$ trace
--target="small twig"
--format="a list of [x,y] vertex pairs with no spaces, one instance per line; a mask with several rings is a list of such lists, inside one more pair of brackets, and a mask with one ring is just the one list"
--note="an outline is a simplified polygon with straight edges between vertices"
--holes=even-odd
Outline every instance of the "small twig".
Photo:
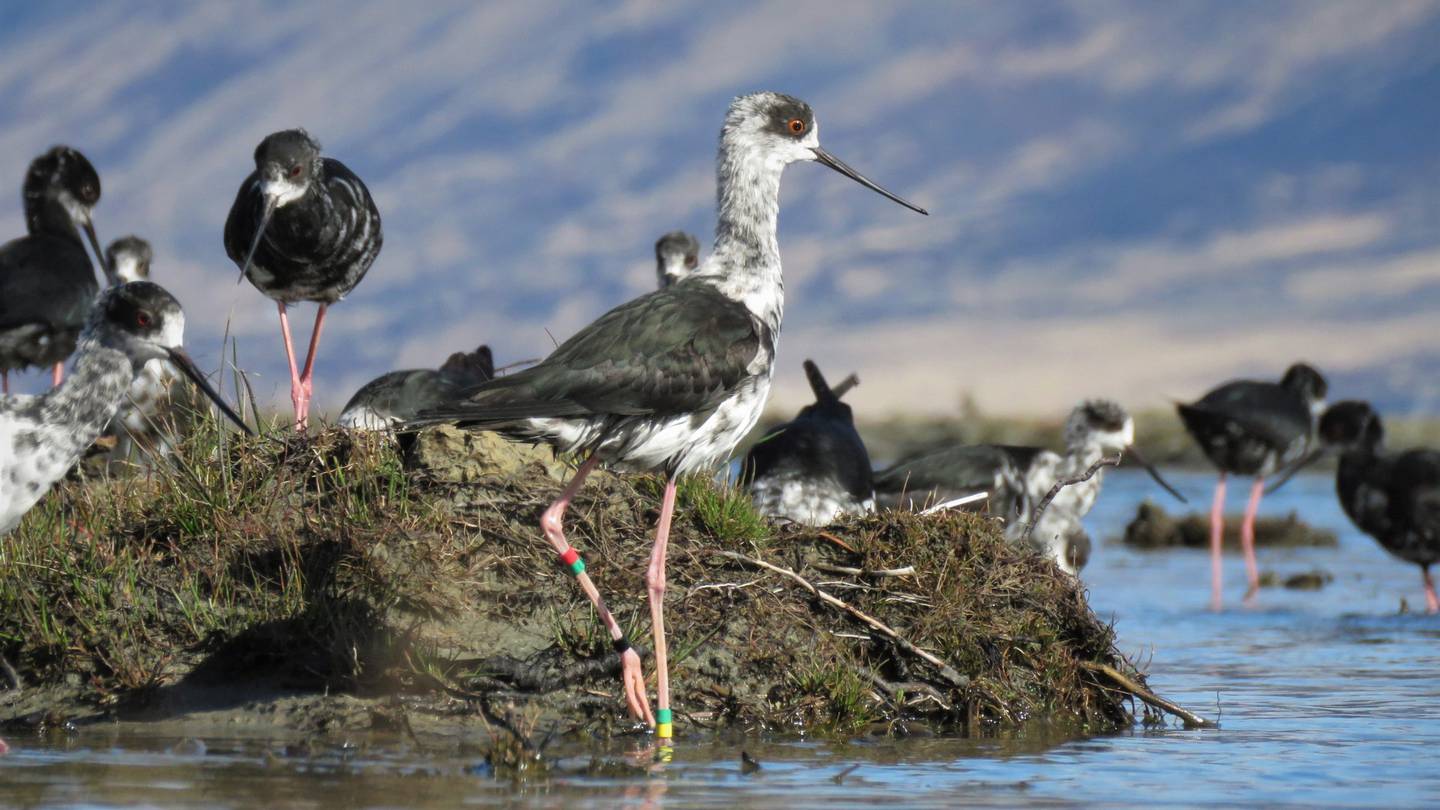
[[953,686],[962,688],[969,685],[970,680],[938,657],[917,647],[887,625],[837,597],[820,589],[794,571],[734,552],[724,550],[715,552],[722,556],[752,566],[778,573],[800,585],[821,601],[839,609],[889,638],[902,650],[923,660],[935,667],[942,678]]
[[820,563],[814,563],[813,567],[826,573],[843,574],[853,576],[880,577],[900,577],[911,576],[915,574],[914,565],[891,569],[865,569]]
[[1217,728],[1218,724],[1202,717],[1170,701],[1159,696],[1109,665],[1083,661],[1079,664],[1085,669],[1105,675],[1123,689],[1149,705],[1178,717],[1182,720],[1186,728]]
[[13,689],[18,692],[23,689],[23,682],[18,673],[3,654],[0,654],[0,669],[11,683]]
[[1022,540],[1028,541],[1045,510],[1064,487],[1090,480],[1103,466],[1118,466],[1123,456],[1118,452],[1113,456],[1103,457],[1098,460],[1079,476],[1057,480],[1037,506],[1022,536]]
[[820,531],[815,534],[819,537],[828,541],[842,549],[852,554],[857,553],[855,549],[844,541],[832,534],[824,531]]
[[920,514],[927,515],[950,509],[988,498],[990,493],[987,491],[980,492],[948,500],[931,506],[921,511]]

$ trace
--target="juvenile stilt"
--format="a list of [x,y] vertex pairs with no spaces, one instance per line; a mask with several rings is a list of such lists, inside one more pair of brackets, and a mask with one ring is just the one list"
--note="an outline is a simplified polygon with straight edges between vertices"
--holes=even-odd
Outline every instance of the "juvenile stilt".
[[1216,611],[1220,610],[1223,603],[1222,594],[1223,574],[1222,553],[1224,522],[1224,512],[1226,488],[1226,476],[1223,472],[1217,480],[1210,518],[1210,537],[1212,588],[1211,608]]

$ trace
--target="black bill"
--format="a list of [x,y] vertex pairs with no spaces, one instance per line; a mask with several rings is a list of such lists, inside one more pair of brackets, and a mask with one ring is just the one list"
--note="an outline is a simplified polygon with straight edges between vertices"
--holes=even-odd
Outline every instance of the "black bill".
[[171,362],[196,384],[216,405],[219,409],[247,435],[254,435],[252,430],[244,423],[242,418],[230,407],[210,385],[191,359],[181,348],[171,348],[167,350]]
[[96,260],[96,266],[101,269],[102,273],[106,272],[105,254],[101,247],[95,230],[91,221],[87,219],[81,223],[81,225],[95,254]]
[[928,211],[913,204],[880,186],[862,175],[849,166],[820,147],[816,146],[812,148],[816,161],[829,167],[895,202],[928,217]]
[[1318,448],[1309,452],[1280,473],[1279,477],[1264,491],[1266,495],[1274,493],[1298,473],[1326,455],[1329,448],[1323,445]]
[[1188,500],[1166,481],[1162,477],[1156,468],[1145,459],[1138,449],[1132,446],[1127,451],[1135,461],[1143,467],[1156,483],[1181,502],[1188,504]]
[[247,276],[257,250],[269,221],[273,215],[277,202],[275,198],[266,196],[260,220],[240,273],[237,284]]

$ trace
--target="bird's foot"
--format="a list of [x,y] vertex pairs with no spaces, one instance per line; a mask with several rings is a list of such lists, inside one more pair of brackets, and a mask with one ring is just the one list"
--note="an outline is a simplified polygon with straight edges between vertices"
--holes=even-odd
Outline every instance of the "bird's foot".
[[642,720],[653,727],[655,723],[646,692],[646,686],[641,661],[634,649],[627,649],[621,654],[622,680],[627,705],[632,717]]

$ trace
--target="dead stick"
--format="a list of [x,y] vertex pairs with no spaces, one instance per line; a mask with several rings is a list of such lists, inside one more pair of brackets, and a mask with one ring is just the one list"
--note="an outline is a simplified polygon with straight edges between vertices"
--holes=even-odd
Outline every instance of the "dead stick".
[[824,531],[820,531],[815,534],[821,538],[826,540],[846,551],[853,554],[858,552],[852,547],[844,541],[832,534]]
[[1102,466],[1118,466],[1122,458],[1121,453],[1111,456],[1101,458],[1094,463],[1083,473],[1077,477],[1057,480],[1035,509],[1030,522],[1022,536],[1022,540],[1028,541],[1041,516],[1058,494],[1064,487],[1086,481],[1093,477]]
[[0,654],[0,669],[10,681],[14,690],[19,691],[23,689],[23,683],[18,673],[13,667],[3,654]]
[[861,622],[891,639],[900,649],[925,661],[935,667],[943,679],[953,686],[962,688],[969,685],[969,679],[939,658],[917,647],[884,623],[825,591],[791,570],[734,552],[724,550],[715,552],[722,556],[745,564],[774,572],[788,578],[803,587],[823,602],[840,609]]
[[1159,696],[1109,665],[1082,661],[1081,666],[1088,670],[1104,674],[1120,687],[1151,706],[1181,718],[1187,728],[1218,728],[1218,724],[1204,718],[1170,701]]
[[814,563],[813,567],[823,572],[842,574],[853,576],[884,577],[902,577],[914,575],[916,570],[912,565],[893,569],[865,569],[819,563]]

